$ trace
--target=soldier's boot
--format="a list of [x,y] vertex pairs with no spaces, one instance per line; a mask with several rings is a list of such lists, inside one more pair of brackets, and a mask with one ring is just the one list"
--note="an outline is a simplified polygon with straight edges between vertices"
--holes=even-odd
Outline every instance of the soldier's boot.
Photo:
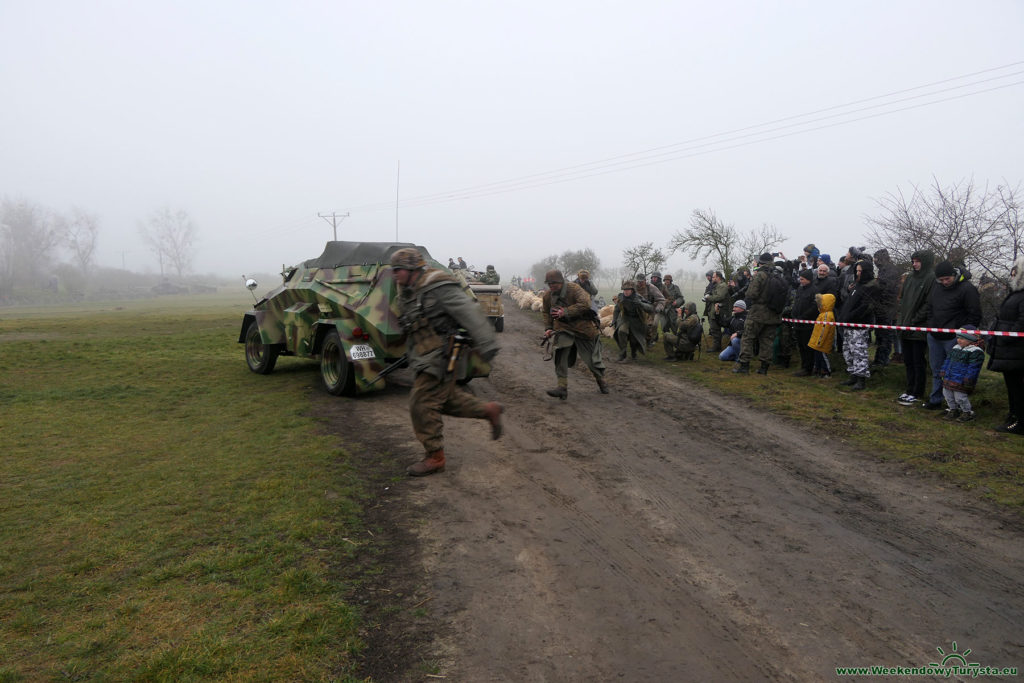
[[764,375],[768,375],[768,369],[771,363],[764,361],[762,361],[760,366],[758,370],[757,369],[757,374]]
[[694,359],[694,351],[690,351],[685,354],[684,359],[684,360],[689,361],[693,361]]
[[503,430],[502,420],[501,416],[504,409],[500,403],[494,402],[489,402],[483,405],[484,417],[490,422],[492,431],[492,439],[496,440],[501,437]]
[[626,349],[622,349],[618,357],[618,362],[622,362],[626,361],[627,357],[627,351]]
[[594,375],[599,389],[602,394],[609,394],[609,389],[607,384],[603,377]]
[[866,378],[862,376],[856,376],[854,384],[851,387],[852,390],[857,391],[866,389]]
[[712,336],[712,346],[710,350],[713,353],[717,353],[722,351],[722,336]]
[[847,379],[839,384],[839,386],[852,386],[856,384],[859,378],[855,375],[851,375]]
[[742,374],[749,374],[749,362],[737,362],[735,366],[732,371],[733,373]]
[[445,468],[445,456],[443,448],[427,454],[424,459],[408,467],[407,471],[410,476],[426,476],[438,472],[443,472]]
[[553,389],[546,390],[547,395],[563,400],[567,400],[568,391],[567,393],[567,387],[560,386]]

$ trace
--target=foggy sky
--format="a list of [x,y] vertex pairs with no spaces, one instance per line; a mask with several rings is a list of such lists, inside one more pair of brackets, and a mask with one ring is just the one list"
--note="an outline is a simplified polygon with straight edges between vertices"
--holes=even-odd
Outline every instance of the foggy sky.
[[[233,276],[279,268],[318,255],[333,232],[318,213],[350,213],[339,227],[339,239],[420,242],[440,261],[458,255],[480,268],[491,262],[507,278],[549,254],[591,247],[608,268],[619,266],[623,249],[648,241],[662,248],[696,208],[709,209],[742,231],[771,223],[789,237],[782,250],[793,258],[808,241],[835,255],[864,242],[865,220],[883,195],[937,178],[944,186],[971,177],[980,185],[1024,181],[1024,63],[1024,3],[1017,1],[721,2],[471,1],[387,2],[169,2],[0,0],[0,194],[64,211],[76,205],[100,216],[98,264],[155,272],[158,263],[138,236],[138,224],[161,206],[188,211],[199,228],[195,272]],[[701,268],[676,254],[666,270]]]

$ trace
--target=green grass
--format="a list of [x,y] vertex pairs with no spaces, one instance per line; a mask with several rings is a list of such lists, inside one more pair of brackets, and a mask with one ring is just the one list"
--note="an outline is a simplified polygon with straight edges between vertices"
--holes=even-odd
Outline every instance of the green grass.
[[0,680],[349,680],[360,649],[359,612],[345,600],[354,587],[343,571],[361,551],[361,509],[364,495],[346,454],[307,414],[313,374],[280,372],[259,380],[247,370],[237,339],[242,313],[252,305],[242,296],[176,297],[104,306],[0,309],[0,624]]
[[[661,342],[641,362],[652,365],[652,370],[677,374],[715,391],[746,400],[756,408],[793,419],[813,434],[832,437],[834,446],[797,445],[793,447],[860,449],[881,459],[900,462],[913,469],[935,473],[953,485],[967,489],[1020,514],[1024,514],[1024,438],[993,432],[992,425],[1000,423],[1007,412],[1006,391],[1001,374],[984,370],[971,400],[978,418],[972,423],[950,422],[941,418],[941,411],[927,411],[919,407],[900,406],[894,399],[905,390],[905,368],[895,364],[873,374],[866,391],[854,392],[838,384],[847,377],[840,353],[831,354],[833,373],[832,379],[796,378],[791,375],[800,365],[795,348],[790,370],[772,366],[767,377],[754,374],[760,363],[752,361],[750,376],[731,373],[734,363],[718,361],[717,354],[705,352],[697,362],[664,362]],[[614,358],[618,351],[613,341],[605,338],[606,356]]]

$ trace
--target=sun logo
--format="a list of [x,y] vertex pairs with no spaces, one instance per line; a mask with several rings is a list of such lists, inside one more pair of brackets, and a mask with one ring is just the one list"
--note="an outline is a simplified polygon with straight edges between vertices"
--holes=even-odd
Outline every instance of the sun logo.
[[956,641],[952,641],[952,649],[948,655],[941,646],[936,648],[939,653],[944,656],[941,663],[930,663],[929,666],[952,666],[975,667],[979,667],[980,663],[968,663],[965,657],[973,651],[967,648],[963,653],[958,652],[958,647]]

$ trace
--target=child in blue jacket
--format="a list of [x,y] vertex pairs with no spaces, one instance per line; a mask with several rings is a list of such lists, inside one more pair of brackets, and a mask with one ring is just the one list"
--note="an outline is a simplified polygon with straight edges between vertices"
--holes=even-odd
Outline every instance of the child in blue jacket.
[[975,415],[968,395],[974,390],[984,361],[985,353],[979,344],[980,338],[975,327],[968,325],[956,332],[956,343],[944,361],[940,373],[943,386],[943,394],[948,406],[943,416],[947,419],[967,422],[974,419]]

